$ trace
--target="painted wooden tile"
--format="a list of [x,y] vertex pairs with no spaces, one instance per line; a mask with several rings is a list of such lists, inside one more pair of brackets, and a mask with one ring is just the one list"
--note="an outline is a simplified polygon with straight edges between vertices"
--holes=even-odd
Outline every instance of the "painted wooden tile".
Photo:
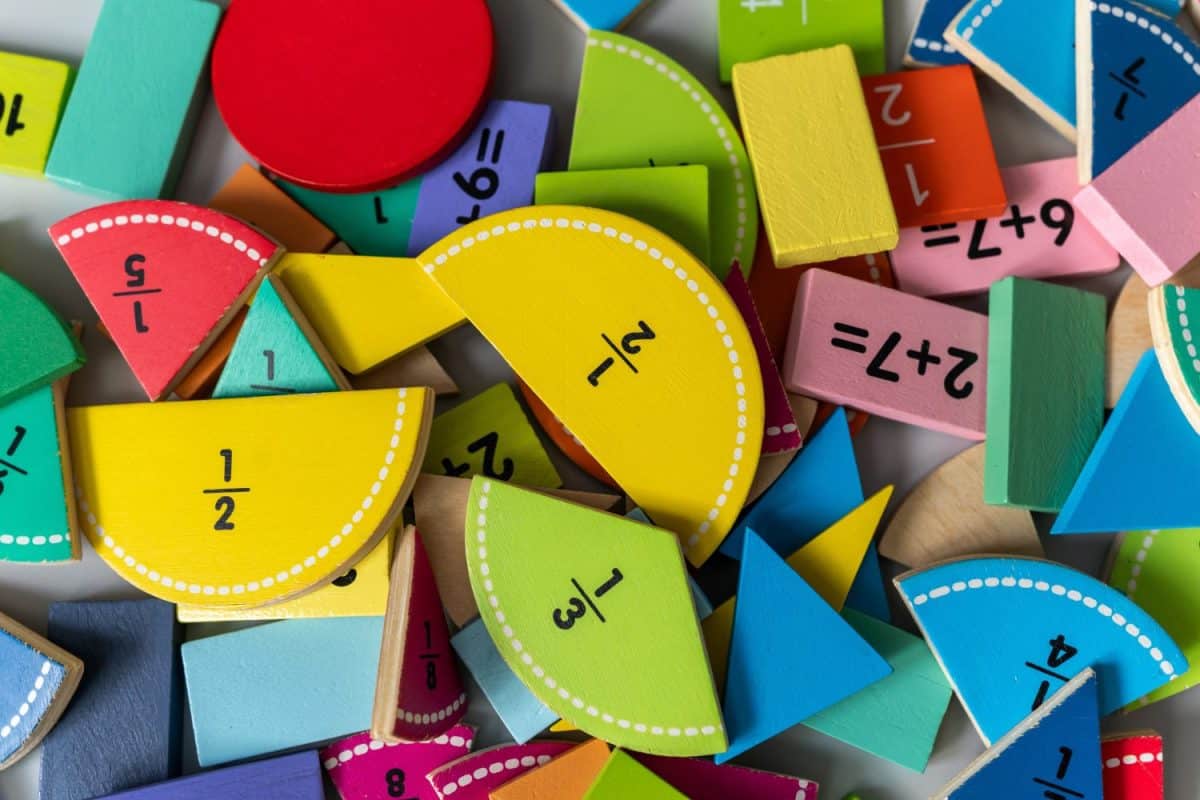
[[421,189],[420,178],[414,179],[389,187],[361,193],[332,193],[306,188],[275,176],[274,182],[293,199],[336,233],[339,238],[356,253],[366,256],[402,257],[406,255],[411,234],[413,217]]
[[945,66],[969,63],[945,37],[946,28],[962,9],[958,0],[922,0],[904,58],[904,65],[910,67],[933,66]]
[[68,712],[46,738],[43,746],[39,788],[40,800],[84,800],[168,779],[179,774],[183,685],[176,652],[182,635],[170,604],[156,600],[102,602],[94,601],[51,603],[47,636],[85,661],[86,672]]
[[79,685],[85,665],[80,659],[7,616],[0,614],[0,670],[4,678],[0,681],[0,707],[5,715],[0,721],[0,771],[11,766],[31,752],[56,725]]
[[335,234],[319,220],[293,200],[255,167],[248,163],[242,164],[208,203],[210,208],[244,220],[274,238],[290,251],[301,253],[317,253],[326,251],[336,240]]
[[1200,309],[1200,290],[1176,286],[1160,286],[1150,291],[1149,300],[1150,323],[1159,364],[1178,405],[1193,428],[1200,434],[1200,364],[1192,322]]
[[903,227],[938,225],[997,215],[1006,208],[1006,195],[974,74],[968,65],[957,65],[924,70],[907,71],[863,78],[863,89],[899,225]]
[[332,743],[319,751],[324,769],[343,800],[382,800],[393,797],[410,798],[414,800],[437,800],[437,795],[424,776],[442,765],[468,755],[476,732],[470,726],[456,725],[444,734],[425,742],[388,743],[372,738],[366,731]]
[[165,782],[117,793],[97,800],[206,800],[218,796],[226,800],[322,800],[325,796],[316,752],[311,750],[216,770],[202,772]]
[[810,780],[728,764],[718,765],[704,759],[682,759],[633,753],[634,758],[692,800],[723,800],[734,797],[753,797],[757,800],[817,800],[818,784]]
[[[121,404],[68,409],[81,526],[100,556],[125,579],[147,593],[175,602],[210,607],[256,607],[301,595],[343,575],[391,530],[414,484],[431,417],[432,392],[415,388],[188,402]],[[322,497],[321,503],[296,503],[297,497]],[[135,446],[128,437],[131,430],[139,431]]]
[[70,67],[62,62],[9,52],[0,52],[0,172],[7,172],[26,177],[41,178],[67,96],[71,75]]
[[645,800],[688,800],[685,796],[636,760],[628,752],[618,749],[613,752],[594,783],[584,796],[584,800],[622,800],[626,798],[636,797]]
[[359,730],[370,720],[376,663],[374,658],[347,658],[348,654],[378,652],[383,630],[382,617],[288,620],[186,642],[181,651],[198,762],[205,767],[249,758],[346,735]]
[[873,285],[819,269],[809,270],[799,283],[783,373],[786,386],[790,392],[863,409],[869,413],[974,440],[985,438],[987,358],[987,316]]
[[831,48],[739,64],[734,71],[733,87],[757,187],[764,223],[776,266],[781,268],[894,249],[898,236],[897,221],[851,51],[845,44]]
[[82,367],[86,359],[83,348],[64,320],[33,292],[6,274],[0,273],[0,306],[5,310],[0,325],[0,404],[8,403],[27,393],[50,384]]
[[105,0],[65,107],[45,169],[46,177],[70,188],[120,199],[155,198],[171,195],[188,148],[202,97],[202,81],[210,48],[222,11],[217,4],[195,0],[169,0],[148,5],[140,0]]
[[573,743],[558,741],[543,740],[523,744],[494,746],[462,757],[427,774],[426,779],[441,800],[452,796],[458,800],[489,800],[490,791],[532,770],[550,763],[552,759],[570,750]]
[[[760,453],[763,424],[762,384],[750,335],[732,301],[714,276],[682,247],[649,226],[609,212],[566,206],[541,206],[499,214],[465,228],[422,255],[418,261],[511,366],[657,524],[677,532],[690,562],[698,566],[710,556],[732,525],[747,494]],[[657,433],[651,442],[644,434],[652,428]]]
[[574,434],[524,382],[518,378],[517,384],[526,405],[545,434],[558,449],[573,463],[593,478],[609,488],[617,489],[617,483],[598,461],[587,450]]
[[711,240],[710,267],[720,279],[735,261],[747,269],[753,263],[758,216],[758,203],[749,161],[735,127],[717,100],[681,65],[644,43],[617,34],[594,31],[588,35],[571,143],[569,170],[581,170],[698,164],[709,169]]
[[611,754],[607,743],[597,739],[590,739],[556,757],[548,763],[520,776],[491,792],[490,800],[582,800],[608,761]]
[[1147,734],[1114,735],[1105,737],[1101,742],[1103,796],[1109,800],[1160,800],[1164,797],[1163,742],[1159,735]]
[[[198,358],[192,367],[176,384],[173,392],[176,397],[183,400],[204,399],[210,397],[248,312],[248,306],[242,306],[233,315],[205,352]],[[98,322],[97,327],[102,328],[104,323]]]
[[653,0],[550,0],[558,7],[574,22],[586,32],[597,29],[606,30],[621,30],[640,11]]
[[[985,743],[992,745],[1088,666],[1099,675],[1100,714],[1106,715],[1172,679],[1188,667],[1184,655],[1157,622],[1125,596],[1089,576],[1053,562],[1006,557],[977,557],[943,563],[898,577],[895,584]],[[984,639],[977,635],[981,629],[992,633]]]
[[1036,279],[1074,278],[1107,273],[1119,267],[1121,257],[1071,202],[1079,187],[1074,157],[1008,167],[1001,170],[1009,205],[1000,217],[977,219],[970,223],[925,226],[901,229],[899,246],[890,254],[899,288],[908,293],[932,297],[954,296],[986,291],[992,283],[1009,276]]

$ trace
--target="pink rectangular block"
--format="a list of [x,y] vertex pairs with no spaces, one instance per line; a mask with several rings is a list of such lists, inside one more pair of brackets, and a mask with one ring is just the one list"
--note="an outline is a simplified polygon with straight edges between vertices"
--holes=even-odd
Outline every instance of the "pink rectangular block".
[[784,365],[784,378],[788,391],[863,410],[868,413],[975,440],[985,439],[988,320],[983,315],[818,269],[810,269],[799,281]]
[[945,297],[986,291],[992,283],[1009,276],[1037,279],[1070,278],[1107,273],[1120,265],[1119,254],[1070,202],[1078,190],[1076,159],[1068,158],[1009,167],[1001,170],[1009,202],[1008,211],[998,217],[948,225],[902,229],[898,247],[892,254],[893,269],[899,286],[904,292],[931,297]]
[[1200,136],[1200,98],[1199,94],[1076,195],[1075,204],[1109,242],[1116,248],[1151,287],[1163,283],[1179,271],[1200,252]]

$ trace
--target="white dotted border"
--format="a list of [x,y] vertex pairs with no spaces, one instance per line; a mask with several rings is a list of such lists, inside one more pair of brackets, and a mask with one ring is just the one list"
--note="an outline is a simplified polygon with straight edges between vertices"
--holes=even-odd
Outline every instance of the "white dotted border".
[[473,739],[455,735],[444,734],[430,740],[419,742],[389,743],[377,739],[373,739],[339,751],[336,756],[332,756],[324,760],[323,765],[326,771],[331,771],[351,761],[357,756],[362,756],[374,751],[401,746],[446,745],[470,748],[473,743]]
[[406,409],[406,389],[399,389],[393,431],[383,462],[369,491],[349,521],[318,550],[290,568],[259,580],[231,586],[190,583],[162,575],[126,552],[122,546],[98,524],[97,518],[91,510],[80,485],[76,482],[76,494],[83,522],[91,531],[89,538],[97,549],[102,546],[125,565],[150,581],[167,589],[192,595],[216,596],[240,595],[270,588],[277,583],[282,583],[312,567],[342,543],[344,537],[349,536],[371,506],[388,476],[395,457],[395,452],[400,443],[400,433],[403,428]]
[[950,54],[958,54],[956,49],[951,43],[940,41],[927,39],[924,37],[914,37],[912,41],[913,46],[919,48],[928,50],[939,53],[944,52]]
[[410,724],[428,724],[443,721],[449,716],[458,711],[467,701],[467,695],[464,691],[451,703],[444,708],[432,713],[411,712],[402,708],[396,708],[396,718]]
[[750,253],[745,251],[747,218],[747,188],[745,177],[747,167],[744,147],[740,154],[734,146],[734,141],[739,141],[736,134],[729,131],[711,102],[692,86],[678,70],[635,47],[631,48],[623,44],[604,39],[588,37],[587,47],[598,47],[624,55],[653,69],[679,87],[699,108],[713,127],[727,153],[732,168],[738,208],[736,233],[733,249],[735,259],[742,265],[750,264]]
[[630,246],[658,262],[678,278],[697,299],[715,326],[718,335],[727,352],[732,369],[737,412],[737,432],[728,475],[706,518],[684,542],[685,549],[692,550],[707,533],[728,501],[728,493],[734,489],[734,478],[738,475],[746,441],[745,429],[748,425],[745,382],[739,355],[718,310],[694,280],[668,256],[656,248],[626,232],[585,220],[561,218],[529,218],[481,230],[473,236],[468,236],[436,256],[427,259],[427,253],[421,256],[424,272],[431,274],[450,259],[478,244],[509,233],[552,228],[567,229],[601,235]]
[[520,768],[528,769],[545,765],[553,759],[550,755],[543,754],[536,756],[528,755],[518,758],[509,758],[503,761],[496,761],[485,767],[479,767],[442,786],[438,791],[442,796],[449,796],[461,788],[465,788],[475,781],[484,779],[490,775],[495,775],[516,770]]
[[1135,555],[1135,563],[1132,564],[1130,570],[1130,578],[1127,583],[1126,590],[1126,595],[1132,599],[1137,589],[1137,579],[1140,575],[1142,570],[1142,565],[1148,556],[1148,552],[1153,545],[1155,537],[1159,534],[1160,530],[1150,530],[1143,539],[1141,546]]
[[16,712],[0,730],[0,739],[7,738],[18,728],[31,709],[41,691],[45,687],[46,678],[54,665],[51,661],[45,660],[41,666],[40,673],[35,679],[32,690],[27,694],[25,702],[20,705]]
[[1107,769],[1111,769],[1126,766],[1132,766],[1136,764],[1163,763],[1163,754],[1160,750],[1159,752],[1145,752],[1138,754],[1129,754],[1119,757],[1112,757],[1104,760],[1103,766]]
[[960,32],[961,37],[968,42],[971,39],[975,32],[992,13],[1003,4],[1003,0],[988,0],[988,3],[981,8],[971,19],[968,27]]
[[1039,592],[1052,594],[1079,603],[1103,616],[1108,618],[1138,643],[1159,666],[1162,672],[1172,681],[1178,677],[1173,664],[1165,659],[1160,649],[1153,646],[1153,642],[1138,627],[1107,605],[1074,589],[1069,589],[1060,584],[1026,578],[1014,578],[1010,576],[1002,578],[991,577],[961,580],[929,590],[912,598],[914,608],[944,597],[970,590],[986,588],[1008,588],[1033,589]]
[[1158,24],[1141,15],[1110,3],[1092,1],[1089,9],[1132,23],[1149,32],[1160,39],[1164,45],[1168,46],[1188,64],[1196,75],[1200,77],[1200,63],[1192,52],[1185,44],[1186,40],[1173,35]]
[[1192,360],[1192,366],[1195,373],[1200,374],[1200,362],[1193,334],[1190,328],[1190,320],[1188,312],[1187,291],[1183,286],[1174,286],[1176,297],[1176,309],[1178,313],[1178,323],[1181,329],[1181,336],[1186,344],[1187,353]]
[[23,535],[0,534],[0,545],[33,546],[39,547],[64,543],[70,541],[70,534],[64,534],[38,535],[33,536]]
[[650,725],[618,718],[591,705],[562,686],[539,665],[515,634],[500,606],[490,574],[487,546],[487,519],[488,495],[492,485],[492,481],[484,481],[478,498],[477,513],[474,518],[479,561],[478,572],[490,606],[505,638],[528,670],[549,689],[556,692],[559,697],[590,716],[625,730],[631,729],[641,734],[649,733],[654,736],[684,737],[711,736],[724,726],[672,726]]
[[793,423],[789,423],[783,426],[771,426],[766,428],[765,432],[768,437],[776,437],[788,434],[793,434],[798,432],[798,426]]
[[103,230],[129,225],[150,224],[159,224],[186,229],[205,234],[233,247],[237,251],[245,255],[260,266],[266,266],[268,258],[242,240],[228,232],[198,220],[191,220],[187,217],[168,214],[149,213],[145,214],[136,213],[103,218],[97,222],[89,222],[57,237],[57,245],[64,246],[87,235]]

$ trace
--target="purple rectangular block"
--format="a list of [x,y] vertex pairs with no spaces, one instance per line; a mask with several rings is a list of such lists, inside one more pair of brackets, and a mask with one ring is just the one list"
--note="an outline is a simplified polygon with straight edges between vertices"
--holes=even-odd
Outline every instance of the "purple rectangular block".
[[423,175],[407,249],[409,257],[417,255],[462,225],[498,212],[529,205],[533,199],[535,178],[548,159],[553,125],[552,110],[546,105],[504,100],[490,102],[473,132],[454,154],[436,168]]
[[281,757],[198,773],[174,780],[117,793],[97,800],[229,800],[324,800],[324,791],[317,751],[307,751]]

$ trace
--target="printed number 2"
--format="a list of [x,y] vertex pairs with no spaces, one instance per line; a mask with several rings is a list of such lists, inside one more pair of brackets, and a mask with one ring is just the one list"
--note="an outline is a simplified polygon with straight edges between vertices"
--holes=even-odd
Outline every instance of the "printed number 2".
[[235,509],[235,502],[232,496],[222,496],[216,500],[214,508],[222,512],[214,525],[214,530],[223,531],[234,530],[235,526],[233,522],[229,521],[231,516]]

